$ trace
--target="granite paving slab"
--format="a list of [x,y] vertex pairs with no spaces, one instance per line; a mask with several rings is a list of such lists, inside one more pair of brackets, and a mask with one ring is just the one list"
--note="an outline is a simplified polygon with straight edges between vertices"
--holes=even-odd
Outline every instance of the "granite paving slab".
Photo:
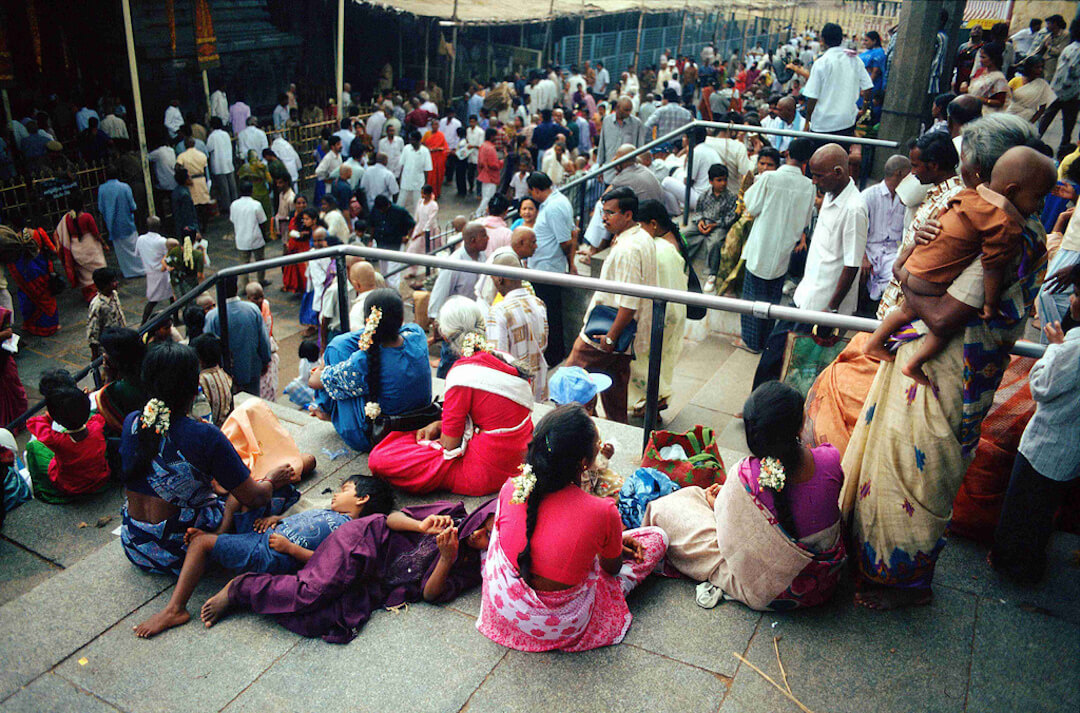
[[58,566],[6,540],[0,539],[0,605],[12,600],[25,593],[61,570]]
[[701,668],[730,677],[735,675],[738,662],[730,655],[731,651],[744,651],[762,615],[741,605],[731,603],[709,610],[697,606],[694,601],[696,583],[686,579],[670,579],[651,577],[630,594],[627,601],[634,619],[625,641],[646,650]]
[[[104,492],[79,501],[65,504],[52,504],[37,500],[27,502],[7,515],[3,530],[4,536],[66,568],[115,539],[111,532],[119,525],[123,496],[120,485],[110,484]],[[108,517],[113,518],[100,528],[95,526],[99,520]]]
[[[171,593],[171,587],[117,623],[105,633],[78,651],[56,669],[60,675],[125,710],[175,713],[219,710],[239,694],[277,659],[299,643],[300,639],[294,634],[251,613],[237,613],[213,629],[207,629],[196,619],[149,640],[136,639],[131,628],[163,607]],[[205,600],[223,586],[228,578],[216,576],[205,580],[197,587],[188,607],[190,612],[197,612]],[[313,682],[308,676],[298,676],[310,689]]]
[[651,713],[682,713],[717,710],[727,691],[729,681],[725,677],[625,644],[579,653],[527,653],[510,651],[470,699],[467,708],[468,713],[556,711],[563,713],[591,713],[597,711],[647,711]]
[[36,679],[16,694],[0,704],[0,711],[7,713],[104,713],[111,713],[119,710],[54,673],[48,673]]
[[0,650],[5,665],[0,666],[0,701],[31,680],[46,672],[172,584],[166,577],[142,573],[129,563],[123,553],[120,543],[117,539],[18,598],[0,607]]
[[[976,597],[940,587],[931,606],[885,612],[872,612],[853,605],[850,587],[844,587],[829,604],[813,609],[783,613],[765,613],[745,657],[778,682],[781,676],[774,651],[773,636],[781,636],[780,651],[792,693],[812,710],[834,713],[865,713],[869,711],[922,711],[926,713],[950,713],[963,711],[970,664]],[[721,713],[797,710],[794,705],[745,664],[741,664]]]
[[1023,711],[1027,713],[1064,713],[1080,711],[1080,625],[1033,612],[1021,611],[992,599],[982,599],[978,607],[967,711]]
[[[358,637],[347,646],[329,644],[317,639],[304,639],[277,661],[224,710],[230,713],[295,710],[301,700],[303,709],[328,713],[337,711],[382,713],[388,711],[450,712],[460,710],[496,664],[506,655],[506,650],[483,637],[476,631],[474,620],[451,610],[419,603],[411,606],[402,614],[377,611]],[[214,633],[224,636],[230,631],[227,620]]]
[[700,406],[724,413],[731,414],[741,412],[744,403],[752,389],[752,376],[760,357],[736,348],[692,400],[691,404]]

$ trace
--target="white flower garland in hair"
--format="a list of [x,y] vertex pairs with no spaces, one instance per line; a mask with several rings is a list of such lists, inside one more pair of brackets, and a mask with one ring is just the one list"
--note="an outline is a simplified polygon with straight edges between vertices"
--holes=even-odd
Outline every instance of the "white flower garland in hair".
[[364,411],[366,417],[370,420],[375,420],[381,413],[381,405],[377,402],[369,402],[365,404]]
[[761,487],[771,489],[779,493],[784,487],[786,479],[786,472],[783,465],[779,459],[770,456],[762,459],[760,465],[760,470],[758,482]]
[[140,420],[143,427],[151,429],[159,435],[169,430],[171,417],[171,412],[168,406],[162,400],[155,398],[151,398],[144,407]]
[[184,265],[189,269],[194,269],[193,252],[193,245],[190,236],[185,236],[182,248],[182,260]]
[[473,356],[477,351],[486,352],[490,352],[490,346],[484,336],[475,332],[471,332],[465,335],[462,345],[462,357],[467,358]]
[[521,475],[510,478],[514,486],[514,491],[510,500],[511,504],[524,504],[535,487],[537,480],[531,465],[527,464],[520,465]]
[[364,331],[359,340],[358,347],[361,351],[365,351],[369,350],[373,343],[374,334],[377,329],[382,317],[382,313],[380,309],[376,307],[372,307],[365,321]]

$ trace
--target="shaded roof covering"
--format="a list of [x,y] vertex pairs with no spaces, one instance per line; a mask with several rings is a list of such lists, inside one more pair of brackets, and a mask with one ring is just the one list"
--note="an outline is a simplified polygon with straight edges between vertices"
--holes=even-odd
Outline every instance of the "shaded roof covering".
[[[794,5],[794,0],[727,0],[721,3],[716,0],[583,0],[534,0],[528,3],[517,0],[458,0],[456,7],[457,20],[463,24],[510,24],[543,21],[553,17],[580,16],[583,11],[590,16],[643,10],[648,13],[677,12],[684,9],[723,13],[735,10],[773,10]],[[455,16],[455,0],[353,0],[360,3],[411,14],[417,16],[451,20]]]

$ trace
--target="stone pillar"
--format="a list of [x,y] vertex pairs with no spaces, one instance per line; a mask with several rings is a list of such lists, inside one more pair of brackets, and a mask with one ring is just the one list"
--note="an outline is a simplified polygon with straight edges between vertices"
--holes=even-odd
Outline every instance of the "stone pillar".
[[[962,18],[965,0],[906,0],[901,6],[898,35],[886,95],[879,134],[880,138],[902,142],[917,137],[923,116],[930,99],[927,92],[936,36],[939,25],[939,12],[944,9],[950,13],[946,32],[950,38],[941,84],[943,92],[949,83],[957,45],[958,28]],[[872,178],[882,177],[884,163],[891,154],[890,150],[879,149],[875,151]]]

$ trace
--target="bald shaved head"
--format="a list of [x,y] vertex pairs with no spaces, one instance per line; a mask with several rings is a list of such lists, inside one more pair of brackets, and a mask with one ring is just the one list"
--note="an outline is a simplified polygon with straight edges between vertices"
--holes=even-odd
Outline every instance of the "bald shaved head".
[[776,106],[777,113],[785,123],[791,123],[795,118],[797,107],[795,99],[790,96],[785,96],[779,100]]
[[350,266],[348,274],[349,281],[358,292],[362,293],[370,291],[376,288],[377,283],[376,276],[376,272],[372,264],[363,259]]
[[467,224],[462,231],[463,240],[463,244],[467,253],[475,259],[477,255],[485,250],[488,242],[488,235],[485,226],[476,220]]
[[834,195],[842,191],[847,185],[849,181],[848,154],[842,146],[831,142],[819,148],[812,156],[809,163],[809,168],[813,182],[820,190]]
[[[637,148],[632,144],[624,144],[619,146],[612,159],[613,162],[621,160]],[[621,171],[634,164],[635,160],[633,159],[628,159],[616,165],[616,170]]]
[[520,226],[512,232],[511,239],[511,247],[519,259],[525,260],[533,256],[537,248],[537,243],[535,233],[532,229],[524,226]]
[[1026,217],[1041,210],[1045,197],[1057,183],[1057,174],[1053,160],[1032,148],[1024,146],[1018,146],[1008,149],[995,164],[992,171],[989,187],[1009,199],[1019,212]]

